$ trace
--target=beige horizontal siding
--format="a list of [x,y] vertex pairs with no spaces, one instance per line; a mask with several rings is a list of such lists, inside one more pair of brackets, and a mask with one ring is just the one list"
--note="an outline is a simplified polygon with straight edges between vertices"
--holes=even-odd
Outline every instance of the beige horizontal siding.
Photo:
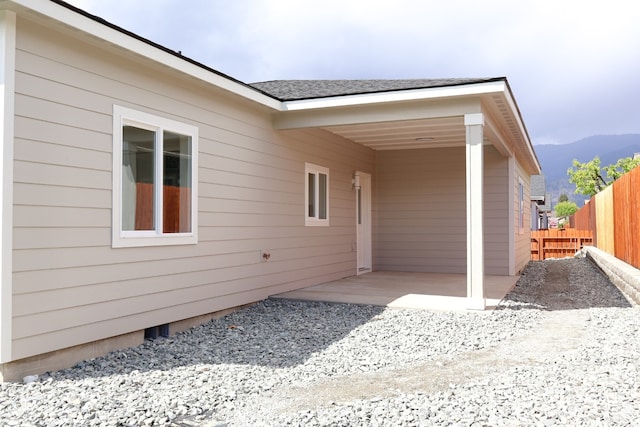
[[110,129],[103,132],[60,124],[45,120],[48,118],[38,119],[27,117],[16,116],[15,120],[15,124],[21,131],[21,136],[24,140],[46,142],[60,146],[78,147],[84,150],[93,150],[109,154],[113,143]]
[[[14,313],[15,319],[14,329],[19,336],[23,333],[30,333],[30,329],[21,330],[20,325],[27,324],[47,318],[55,322],[41,328],[55,329],[65,325],[69,327],[76,323],[73,317],[66,315],[72,313],[79,315],[90,308],[111,307],[110,309],[94,316],[94,320],[109,320],[113,311],[123,310],[130,314],[138,310],[151,310],[160,304],[144,299],[153,295],[167,305],[172,305],[183,299],[192,300],[194,293],[214,291],[225,294],[242,291],[250,291],[252,287],[268,286],[269,282],[266,276],[277,276],[283,272],[283,264],[288,264],[285,270],[287,274],[297,273],[305,278],[304,270],[319,266],[316,260],[321,256],[326,264],[345,262],[343,255],[336,253],[334,248],[328,247],[307,251],[307,257],[299,257],[294,261],[280,261],[255,265],[260,253],[231,254],[225,257],[229,262],[218,268],[226,270],[217,275],[215,269],[200,270],[196,268],[182,272],[170,270],[166,268],[154,271],[155,276],[135,279],[136,272],[126,278],[129,282],[129,288],[123,287],[121,282],[112,282],[108,284],[87,285],[80,287],[37,292],[36,295],[20,294],[16,299],[18,310]],[[154,292],[140,293],[140,287],[153,284]],[[141,299],[137,305],[129,305],[122,300],[123,295],[128,300],[137,298]],[[75,308],[69,308],[62,298],[72,298],[76,303]],[[251,278],[258,273],[264,280],[259,286]],[[175,297],[169,300],[162,296],[168,292]],[[34,305],[21,305],[20,300],[27,300]],[[239,280],[246,284],[244,288],[238,286]],[[279,252],[285,256],[293,250]],[[104,315],[104,319],[97,318]]]
[[377,224],[378,230],[374,256],[374,269],[394,271],[414,271],[456,273],[466,272],[465,148],[435,148],[429,149],[378,152],[376,165],[378,184]]
[[[128,265],[124,263],[115,275],[106,265],[86,266],[54,270],[49,272],[35,271],[16,273],[16,277],[31,281],[30,286],[25,286],[20,295],[32,294],[57,290],[75,290],[81,293],[81,288],[89,289],[94,286],[105,285],[108,290],[126,280],[142,282],[148,281],[154,292],[161,290],[160,279],[173,276],[165,285],[175,288],[194,286],[187,278],[199,277],[197,284],[250,278],[256,275],[279,273],[285,266],[287,271],[293,271],[319,265],[318,258],[324,262],[336,253],[342,256],[350,250],[350,243],[320,246],[300,250],[285,248],[267,249],[277,260],[266,263],[258,263],[260,256],[259,251],[250,251],[203,257],[193,259],[191,263],[177,260],[167,261],[153,261]],[[132,292],[138,295],[148,292],[147,286],[131,287],[126,293]],[[82,274],[91,274],[92,280],[82,280]],[[49,278],[48,285],[37,281]],[[34,308],[20,308],[17,312],[23,312]],[[185,282],[176,279],[180,279],[184,275]],[[106,281],[105,276],[111,279]]]
[[76,187],[66,187],[51,185],[47,186],[47,192],[42,192],[42,185],[38,185],[23,183],[15,183],[14,203],[17,205],[32,206],[60,206],[61,201],[65,202],[64,207],[76,207],[93,208],[110,209],[111,203],[111,191],[107,190]]
[[55,164],[69,167],[103,171],[110,171],[111,167],[111,154],[93,150],[88,150],[52,143],[20,139],[16,139],[14,147],[14,157],[36,163]]
[[[374,173],[375,154],[370,150],[321,130],[275,132],[269,111],[173,73],[158,65],[144,64],[45,29],[19,18],[16,64],[16,133],[14,186],[13,321],[13,358],[21,358],[252,302],[283,291],[355,274],[355,195],[350,181],[356,170]],[[199,244],[182,246],[112,249],[111,244],[111,203],[112,109],[114,104],[130,107],[199,127]],[[304,165],[306,161],[330,168],[330,227],[304,227]],[[271,252],[270,262],[261,262],[261,250]]]
[[[73,226],[75,227],[57,228],[48,227],[28,228],[14,228],[13,234],[14,240],[13,250],[36,249],[76,248],[111,245],[111,227],[101,227],[85,228]],[[34,267],[31,263],[30,258],[27,258],[25,268],[30,269]],[[14,271],[18,271],[14,264]]]
[[[377,236],[375,256],[377,269],[386,270],[437,272],[465,274],[466,270],[466,214],[465,151],[464,147],[381,152],[377,156],[378,186]],[[508,176],[508,160],[501,156],[492,146],[484,146],[484,174],[485,273],[490,274],[508,274],[509,251],[508,202],[509,181]]]
[[491,146],[485,146],[484,153],[484,234],[485,264],[485,273],[493,275],[509,275],[509,217],[510,213],[509,204],[509,193],[510,189],[509,174],[509,160],[503,156]]
[[14,208],[14,227],[100,227],[111,221],[111,211],[104,209],[71,207],[43,207],[41,206],[36,209],[32,206],[24,206],[16,205]]
[[[32,184],[41,184],[47,186],[60,186],[76,188],[93,188],[110,190],[112,178],[110,171],[98,171],[90,169],[72,168],[61,165],[38,163],[23,161],[17,158],[14,162],[14,182],[17,184],[27,183]],[[16,129],[17,133],[21,129]]]

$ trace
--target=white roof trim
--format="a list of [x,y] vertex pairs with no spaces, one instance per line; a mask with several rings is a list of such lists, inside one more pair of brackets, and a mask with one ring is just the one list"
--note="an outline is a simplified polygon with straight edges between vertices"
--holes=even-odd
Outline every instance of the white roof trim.
[[434,99],[461,96],[479,95],[498,92],[506,93],[506,85],[504,81],[497,81],[495,82],[490,82],[420,89],[390,91],[366,94],[346,95],[323,98],[317,98],[305,100],[289,101],[284,102],[284,110],[289,111],[295,111],[339,107],[343,107],[381,103],[397,102]]
[[153,61],[160,63],[198,79],[268,107],[278,110],[282,110],[282,103],[279,101],[225,77],[212,72],[155,47],[151,45],[73,11],[53,2],[40,0],[11,0],[11,3],[18,5],[49,17],[64,24],[122,48],[133,52]]

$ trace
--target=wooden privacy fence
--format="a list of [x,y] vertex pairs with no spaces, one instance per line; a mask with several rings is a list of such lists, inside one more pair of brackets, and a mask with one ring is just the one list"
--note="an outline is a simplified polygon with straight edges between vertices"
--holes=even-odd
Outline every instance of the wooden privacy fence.
[[640,167],[637,167],[621,177],[612,185],[613,195],[613,226],[614,256],[640,269]]
[[618,179],[613,184],[591,198],[589,202],[571,217],[570,222],[572,227],[592,230],[594,237],[594,245],[606,252],[639,269],[640,266],[640,167],[636,167]]
[[[163,233],[176,233],[191,232],[191,188],[165,185],[163,187]],[[154,185],[147,183],[136,183],[135,226],[134,230],[151,230],[155,229],[154,222]]]
[[591,230],[563,229],[550,229],[546,230],[531,231],[531,260],[542,260],[550,258],[561,258],[574,255],[578,251],[585,245],[593,245],[593,234]]

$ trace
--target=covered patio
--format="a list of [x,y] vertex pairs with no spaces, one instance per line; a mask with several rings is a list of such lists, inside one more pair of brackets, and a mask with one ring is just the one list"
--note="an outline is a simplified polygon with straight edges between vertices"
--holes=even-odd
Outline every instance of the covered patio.
[[514,285],[529,256],[528,211],[529,176],[541,170],[506,78],[462,79],[385,81],[280,81],[254,84],[260,89],[287,102],[287,110],[273,116],[274,128],[283,131],[305,129],[320,130],[375,150],[375,167],[347,162],[347,172],[353,180],[351,188],[336,184],[333,189],[336,220],[324,234],[328,235],[340,226],[353,224],[346,213],[356,205],[356,239],[343,254],[348,257],[355,255],[357,275],[282,294],[277,297],[447,310],[485,309],[495,307]]
[[[464,311],[470,309],[467,298],[467,276],[463,274],[376,271],[275,295],[271,298],[376,305],[397,308],[408,308],[441,311]],[[484,280],[484,292],[486,300],[485,310],[493,310],[514,286],[520,276],[485,275]]]

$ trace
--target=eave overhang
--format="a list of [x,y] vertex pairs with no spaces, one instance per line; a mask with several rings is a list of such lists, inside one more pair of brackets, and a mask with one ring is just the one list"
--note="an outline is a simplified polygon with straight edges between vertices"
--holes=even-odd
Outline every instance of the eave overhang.
[[531,174],[540,173],[540,165],[534,151],[522,118],[506,78],[500,78],[493,81],[445,87],[427,88],[308,99],[283,102],[283,111],[274,114],[274,128],[282,129],[320,128],[378,150],[463,146],[465,142],[464,114],[481,113],[485,116],[485,144],[492,144],[505,158],[517,154],[525,169]]

